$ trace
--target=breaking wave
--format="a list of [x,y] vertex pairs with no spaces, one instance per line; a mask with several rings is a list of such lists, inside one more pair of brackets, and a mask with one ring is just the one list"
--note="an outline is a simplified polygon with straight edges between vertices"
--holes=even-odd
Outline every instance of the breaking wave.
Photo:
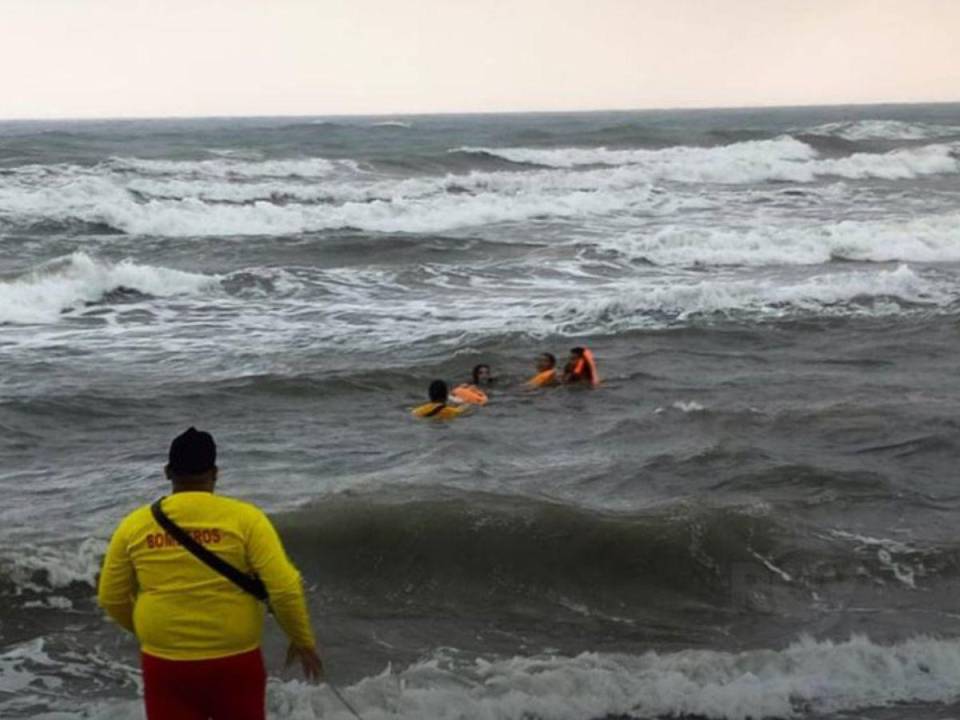
[[410,129],[414,126],[411,122],[395,120],[388,120],[371,123],[371,127],[391,128],[406,129]]
[[607,333],[719,318],[730,319],[772,320],[808,316],[876,316],[897,315],[915,310],[928,311],[948,311],[960,298],[960,288],[923,276],[904,264],[893,270],[840,272],[815,275],[800,281],[786,281],[775,276],[745,280],[706,279],[681,282],[672,280],[640,287],[635,283],[603,296],[594,295],[588,300],[567,301],[548,312],[548,317],[566,333]]
[[101,301],[105,296],[120,289],[133,291],[138,294],[159,297],[194,293],[218,284],[218,277],[138,264],[128,259],[115,264],[98,261],[79,250],[70,255],[47,262],[26,274],[11,280],[0,282],[0,323],[12,323],[23,324],[56,322],[64,310],[84,304]]
[[[759,649],[736,652],[693,650],[637,654],[588,652],[573,656],[553,654],[506,657],[479,657],[444,648],[411,665],[363,678],[340,692],[362,717],[388,717],[412,720],[455,717],[465,720],[597,720],[613,718],[644,720],[667,717],[696,717],[723,720],[781,719],[891,707],[905,703],[953,703],[960,697],[955,680],[960,670],[960,641],[919,636],[889,644],[878,643],[863,635],[851,635],[848,640],[834,641],[803,637],[781,649]],[[0,655],[0,667],[13,699],[9,709],[28,708],[57,712],[56,717],[123,720],[143,717],[140,699],[106,702],[54,690],[62,687],[64,678],[86,678],[94,671],[116,684],[136,688],[135,671],[92,651],[75,650],[65,662],[38,640],[12,647]],[[283,719],[346,718],[353,717],[327,684],[313,686],[297,681],[270,680],[266,705],[270,716]]]
[[[416,720],[426,717],[447,717],[444,707],[461,719],[489,718],[550,720],[595,720],[606,718],[696,717],[735,720],[793,717],[889,706],[906,702],[952,702],[960,696],[955,680],[960,669],[960,641],[918,637],[888,646],[857,634],[842,642],[820,641],[805,637],[780,650],[752,650],[739,653],[689,650],[673,653],[649,652],[643,655],[585,653],[575,657],[547,656],[497,659],[462,658],[446,650],[401,671],[367,678],[348,689],[346,697],[360,712]],[[327,687],[309,688],[298,683],[272,684],[268,704],[277,717],[328,717],[345,712]]]
[[734,229],[715,226],[672,225],[606,238],[599,242],[601,246],[635,259],[643,259],[660,265],[701,266],[739,265],[744,266],[812,265],[838,261],[887,262],[895,261],[932,263],[960,261],[960,213],[945,213],[904,219],[820,221],[796,223],[768,222]]
[[132,172],[143,175],[183,175],[212,178],[233,179],[266,178],[304,178],[317,179],[329,177],[339,172],[358,172],[358,165],[352,160],[330,160],[323,158],[281,159],[265,160],[239,158],[234,150],[230,155],[218,159],[177,161],[131,158],[114,158],[107,163],[107,167],[122,172]]
[[[465,333],[479,340],[515,331],[533,336],[618,333],[626,330],[665,327],[694,322],[752,319],[759,321],[798,317],[864,316],[952,312],[960,298],[960,289],[950,277],[906,265],[848,270],[840,263],[830,272],[787,278],[773,272],[747,278],[689,272],[637,280],[629,277],[607,279],[595,285],[587,297],[575,292],[584,273],[574,266],[548,280],[503,279],[485,289],[486,282],[478,281],[470,298],[452,294],[463,280],[457,269],[425,269],[414,274],[348,269],[312,270],[251,267],[223,275],[208,275],[137,264],[129,260],[110,264],[78,251],[0,284],[0,322],[22,324],[59,322],[65,311],[86,306],[155,302],[154,298],[200,295],[217,298],[213,307],[223,306],[227,320],[236,304],[254,299],[269,303],[284,316],[291,332],[300,332],[309,324],[312,337],[359,350],[447,337],[463,339]],[[453,317],[446,312],[452,305],[459,309]],[[356,307],[371,308],[358,317]],[[542,293],[531,294],[542,283]]]
[[[642,512],[620,513],[584,509],[548,501],[437,489],[429,500],[413,499],[386,490],[376,497],[341,495],[275,517],[285,545],[309,584],[321,582],[326,600],[377,613],[388,607],[394,612],[498,612],[506,616],[531,612],[575,619],[585,616],[632,627],[674,621],[678,608],[689,614],[737,611],[747,602],[753,607],[791,603],[800,608],[813,597],[840,603],[851,592],[849,582],[859,582],[866,590],[891,580],[914,592],[944,580],[954,571],[956,548],[919,547],[879,540],[866,546],[862,537],[843,533],[819,537],[761,503],[718,506],[688,500]],[[0,603],[9,613],[33,606],[68,610],[92,594],[106,542],[98,537],[66,548],[24,547],[11,557],[0,558]],[[748,589],[743,580],[749,576],[765,578]]]
[[922,140],[955,136],[960,136],[960,126],[956,126],[891,120],[860,120],[828,123],[801,130],[806,134],[839,137],[851,141],[878,140]]
[[475,152],[501,157],[511,161],[567,169],[583,166],[628,166],[642,174],[647,182],[668,181],[687,183],[743,184],[776,181],[807,183],[822,177],[840,177],[850,179],[908,179],[928,175],[958,173],[960,169],[957,147],[951,144],[935,144],[917,148],[899,149],[884,153],[858,153],[838,158],[821,158],[813,147],[790,136],[772,140],[759,140],[706,148],[681,146],[655,150],[638,149],[618,150],[603,148],[460,148],[461,152]]
[[935,144],[894,150],[883,154],[857,153],[843,157],[824,158],[811,146],[789,137],[706,148],[679,146],[656,150],[616,150],[601,148],[465,148],[457,152],[478,153],[528,165],[533,169],[504,171],[484,170],[400,178],[372,170],[361,171],[354,162],[319,158],[256,161],[226,158],[194,161],[115,159],[90,168],[67,165],[21,167],[0,178],[0,222],[16,227],[79,223],[137,235],[174,236],[245,235],[287,235],[345,228],[382,232],[434,232],[547,219],[558,221],[599,218],[611,224],[712,206],[709,197],[682,187],[658,188],[657,183],[734,185],[771,182],[810,183],[822,178],[894,180],[960,172],[957,145]]

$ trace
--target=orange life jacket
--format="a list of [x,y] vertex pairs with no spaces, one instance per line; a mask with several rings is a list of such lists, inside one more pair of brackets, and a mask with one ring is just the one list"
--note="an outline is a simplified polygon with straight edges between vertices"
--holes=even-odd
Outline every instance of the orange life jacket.
[[598,373],[594,356],[591,350],[584,349],[583,354],[577,361],[572,370],[571,374],[575,380],[587,379],[592,386],[597,386],[600,382],[600,378]]
[[552,385],[558,383],[557,373],[555,368],[551,368],[535,375],[527,381],[527,385],[533,387],[542,387]]
[[484,392],[474,385],[468,384],[462,384],[454,388],[450,393],[451,397],[463,403],[479,405],[485,405],[488,401],[488,396]]

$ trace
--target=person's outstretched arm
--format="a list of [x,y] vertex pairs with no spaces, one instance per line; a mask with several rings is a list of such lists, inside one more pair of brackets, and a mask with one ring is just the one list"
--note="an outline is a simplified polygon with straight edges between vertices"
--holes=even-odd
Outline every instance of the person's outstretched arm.
[[267,517],[261,513],[253,526],[248,547],[250,565],[264,583],[270,596],[270,604],[274,614],[290,641],[288,653],[288,663],[295,657],[299,658],[305,674],[310,679],[319,679],[322,674],[322,663],[316,649],[316,642],[307,610],[301,575],[288,559],[277,533]]

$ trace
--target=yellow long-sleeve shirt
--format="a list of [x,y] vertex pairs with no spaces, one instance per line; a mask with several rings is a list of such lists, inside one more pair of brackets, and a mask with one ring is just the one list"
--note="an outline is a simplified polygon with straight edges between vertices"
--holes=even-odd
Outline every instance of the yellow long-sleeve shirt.
[[[98,588],[98,603],[120,624],[137,635],[144,653],[172,660],[211,659],[246,652],[260,646],[264,616],[262,604],[184,549],[155,522],[148,505],[129,514],[120,524],[112,537],[104,562]],[[257,574],[267,587],[273,612],[292,642],[301,647],[313,647],[315,643],[306,606],[300,574],[288,559],[276,531],[264,513],[253,505],[207,492],[178,492],[163,500],[164,512],[199,542],[242,571]]]

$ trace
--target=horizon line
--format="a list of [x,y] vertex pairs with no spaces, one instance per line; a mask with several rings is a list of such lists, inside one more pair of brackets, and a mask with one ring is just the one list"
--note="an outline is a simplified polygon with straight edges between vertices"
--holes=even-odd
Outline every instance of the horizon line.
[[100,116],[0,117],[0,123],[29,122],[100,122],[168,120],[283,119],[312,118],[349,118],[353,117],[388,118],[445,117],[499,115],[547,115],[566,114],[671,112],[682,111],[705,112],[716,111],[851,108],[902,106],[934,106],[960,105],[960,98],[952,100],[910,101],[877,101],[845,103],[765,105],[676,106],[619,108],[614,107],[590,109],[487,110],[419,112],[385,112],[363,113],[355,112],[308,114],[290,113],[268,114],[156,115]]

